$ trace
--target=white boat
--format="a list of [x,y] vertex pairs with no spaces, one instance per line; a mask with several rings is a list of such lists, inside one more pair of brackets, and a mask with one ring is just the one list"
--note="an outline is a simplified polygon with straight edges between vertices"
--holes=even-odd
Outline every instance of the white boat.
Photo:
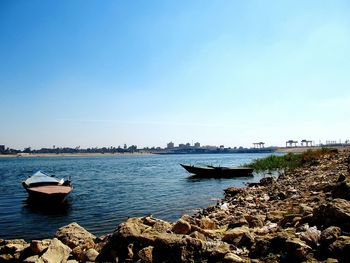
[[21,183],[28,193],[29,194],[29,198],[39,200],[37,201],[62,202],[65,198],[73,189],[70,179],[66,180],[62,179],[60,180],[54,177],[48,175],[40,171],[38,171]]

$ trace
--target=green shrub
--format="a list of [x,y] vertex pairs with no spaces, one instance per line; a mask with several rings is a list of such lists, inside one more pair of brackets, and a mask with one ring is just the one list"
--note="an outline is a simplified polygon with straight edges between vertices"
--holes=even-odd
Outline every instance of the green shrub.
[[246,165],[245,166],[253,168],[256,171],[263,171],[284,170],[288,170],[303,166],[304,165],[315,165],[319,164],[320,159],[325,156],[332,156],[338,153],[337,149],[325,148],[313,150],[308,150],[303,153],[293,154],[295,153],[289,153],[285,155],[271,155],[267,157],[261,159],[257,159]]

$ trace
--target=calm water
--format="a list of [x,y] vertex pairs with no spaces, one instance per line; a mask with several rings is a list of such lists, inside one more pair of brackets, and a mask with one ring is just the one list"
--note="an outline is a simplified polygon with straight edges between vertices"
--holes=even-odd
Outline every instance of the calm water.
[[[184,155],[128,156],[76,157],[52,157],[0,158],[0,239],[23,238],[27,240],[52,237],[58,228],[72,222],[76,222],[96,235],[111,233],[117,225],[128,217],[141,216],[152,214],[158,218],[174,221],[184,213],[194,213],[196,209],[203,208],[216,203],[217,199],[223,197],[223,189],[232,186],[241,186],[247,181],[257,181],[261,177],[234,179],[189,179],[189,174],[178,163],[205,164],[232,166],[249,162],[250,160],[263,157],[268,154],[216,154],[212,155]],[[74,189],[64,206],[55,206],[48,208],[34,206],[27,203],[27,195],[20,182],[39,169],[60,178],[72,177]]]

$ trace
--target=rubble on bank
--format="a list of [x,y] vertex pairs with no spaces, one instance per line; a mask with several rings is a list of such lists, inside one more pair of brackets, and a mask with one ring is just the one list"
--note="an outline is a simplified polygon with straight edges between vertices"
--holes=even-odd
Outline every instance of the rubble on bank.
[[58,230],[53,239],[35,240],[28,243],[23,240],[0,240],[0,262],[202,262],[347,262],[350,258],[350,152],[343,151],[335,155],[323,156],[317,165],[303,167],[285,173],[277,178],[266,177],[259,183],[246,188],[229,188],[225,190],[225,196],[217,205],[208,207],[193,216],[183,215],[178,221],[171,223],[148,216],[140,218],[130,218],[118,226],[113,233],[102,237],[96,237],[77,224],[73,223]]

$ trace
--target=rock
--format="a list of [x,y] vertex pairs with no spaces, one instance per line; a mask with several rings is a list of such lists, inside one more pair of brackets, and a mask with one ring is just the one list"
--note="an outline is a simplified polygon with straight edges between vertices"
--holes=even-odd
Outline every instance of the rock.
[[146,247],[140,250],[138,253],[139,258],[143,261],[141,262],[148,263],[152,263],[153,261],[153,257],[152,252],[153,254],[153,247],[151,246],[147,246],[149,247]]
[[350,257],[350,237],[348,236],[340,236],[338,239],[329,246],[329,251],[332,258],[336,258],[337,259],[341,262],[348,262],[348,261]]
[[224,259],[225,262],[240,263],[245,261],[240,257],[233,253],[227,253],[224,258]]
[[83,261],[86,262],[86,261],[95,262],[96,259],[99,253],[94,249],[91,248],[89,249],[85,251],[84,250],[83,257]]
[[213,241],[209,242],[204,242],[203,247],[203,249],[208,258],[209,258],[215,262],[216,261],[221,261],[226,254],[230,252],[230,245],[226,243],[218,241]]
[[223,224],[227,224],[228,226],[228,228],[234,228],[243,226],[247,226],[249,225],[247,220],[246,219],[243,215],[238,215],[240,216],[230,216],[226,218],[223,222]]
[[157,221],[156,219],[152,217],[152,215],[144,217],[142,219],[143,224],[150,226],[153,226]]
[[215,229],[216,227],[216,223],[209,218],[208,217],[204,217],[200,219],[200,224],[199,224],[202,229]]
[[263,219],[261,217],[250,215],[246,215],[244,216],[249,225],[250,228],[261,227],[265,226],[264,225]]
[[224,190],[224,192],[226,197],[234,197],[239,194],[243,193],[245,190],[246,189],[235,187],[230,187]]
[[314,209],[314,213],[313,219],[316,225],[325,227],[332,226],[336,226],[340,227],[344,231],[350,231],[350,202],[346,200],[337,198],[325,204],[323,204],[318,207]]
[[266,178],[262,178],[259,183],[261,186],[267,186],[271,185],[274,181],[274,178],[272,177],[264,177]]
[[256,238],[254,244],[250,250],[249,257],[254,258],[260,257],[264,257],[268,255],[269,254],[271,250],[270,245],[271,247],[271,243],[269,239],[261,238]]
[[205,241],[207,240],[205,235],[197,231],[195,231],[191,233],[190,236],[190,237],[204,241]]
[[3,240],[0,244],[0,262],[6,262],[12,260],[17,261],[21,261],[31,255],[28,253],[28,249],[30,253],[29,244],[27,242],[22,239],[15,239],[11,240]]
[[249,247],[253,244],[254,240],[254,238],[247,227],[240,227],[232,229],[231,229],[227,231],[226,232],[221,240],[230,244],[233,244],[237,246],[244,246]]
[[287,256],[290,260],[294,260],[300,262],[300,261],[304,261],[307,257],[307,256],[311,251],[312,250],[310,246],[306,245],[304,242],[299,239],[295,238],[296,239],[291,239],[286,241],[286,250]]
[[304,204],[301,204],[300,207],[300,212],[302,215],[303,216],[309,215],[313,213],[313,209],[311,207]]
[[58,263],[67,261],[71,251],[71,249],[56,238],[52,239],[50,244],[47,250],[40,258],[43,262],[48,263],[53,263],[57,262]]
[[28,263],[33,263],[44,262],[40,259],[39,261],[39,255],[35,255],[31,256],[27,258],[24,260],[23,261],[23,262]]
[[194,260],[199,258],[203,249],[203,242],[200,240],[192,238],[188,236],[183,236],[166,233],[162,233],[155,237],[154,247],[152,255],[158,262],[169,262],[169,258],[173,262],[183,262],[190,259]]
[[158,233],[166,232],[170,230],[171,230],[172,226],[170,223],[162,220],[157,220],[155,224],[153,226],[153,231],[160,232]]
[[330,258],[326,258],[328,259],[324,262],[327,263],[337,263],[340,262],[336,259]]
[[270,211],[267,215],[266,221],[267,220],[268,220],[272,222],[278,222],[282,220],[284,218],[285,212],[277,210],[273,211]]
[[177,234],[188,234],[191,230],[191,226],[188,222],[181,219],[179,219],[174,225],[172,228],[172,232],[176,233]]
[[341,182],[345,181],[346,177],[344,176],[346,175],[340,174],[337,180],[338,183]]
[[318,230],[316,226],[308,228],[305,232],[300,233],[300,239],[306,242],[309,246],[313,247],[317,247],[319,244],[321,233],[322,232]]
[[85,249],[94,248],[95,246],[94,240],[97,238],[82,227],[76,223],[75,222],[66,226],[59,228],[55,235],[55,237],[71,248],[73,249],[74,247],[79,246],[83,247]]
[[333,198],[340,198],[348,200],[350,200],[350,184],[348,181],[344,180],[345,181],[338,182],[334,187],[332,193]]
[[133,259],[134,255],[133,248],[134,248],[134,244],[133,243],[129,243],[131,244],[128,244],[127,249],[127,258],[129,259]]
[[48,248],[48,247],[51,242],[51,240],[49,239],[44,239],[42,240],[32,240],[31,244],[30,242],[30,247],[34,254],[41,254],[44,250]]
[[321,232],[320,241],[321,245],[326,246],[330,245],[332,243],[339,237],[341,233],[341,229],[339,227],[331,226]]
[[75,259],[79,259],[77,260],[82,261],[84,260],[84,249],[82,247],[78,246],[76,247],[74,247],[71,252],[71,253]]

